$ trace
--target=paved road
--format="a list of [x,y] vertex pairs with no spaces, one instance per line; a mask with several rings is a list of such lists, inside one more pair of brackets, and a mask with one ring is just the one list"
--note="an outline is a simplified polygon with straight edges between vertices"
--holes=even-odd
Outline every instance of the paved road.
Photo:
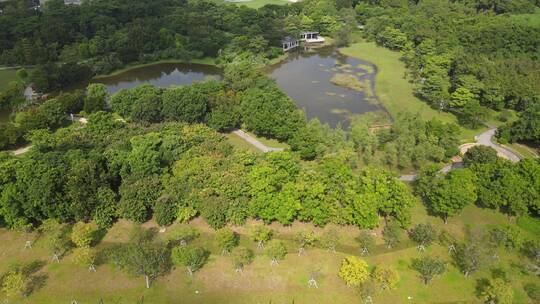
[[517,162],[522,158],[514,152],[500,145],[493,142],[492,140],[497,130],[496,128],[492,128],[475,137],[478,144],[491,147],[497,151],[498,153],[503,155],[509,160],[513,162]]
[[[476,144],[481,145],[492,147],[494,149],[500,154],[504,155],[504,157],[513,162],[518,162],[521,158],[518,154],[500,145],[493,142],[492,139],[496,133],[497,129],[495,128],[490,128],[490,129],[476,136],[475,135]],[[460,163],[453,163],[446,166],[441,169],[439,172],[446,173],[454,169],[463,167],[463,164],[459,162]],[[410,182],[416,180],[418,174],[411,174],[409,175],[403,175],[399,177],[399,180]]]
[[246,141],[264,153],[266,153],[276,151],[281,151],[285,150],[283,148],[279,148],[269,147],[265,145],[245,132],[239,129],[232,132]]

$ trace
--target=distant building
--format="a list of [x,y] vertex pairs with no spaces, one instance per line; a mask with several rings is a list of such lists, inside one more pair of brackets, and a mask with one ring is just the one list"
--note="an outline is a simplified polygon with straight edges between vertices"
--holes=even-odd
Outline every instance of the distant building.
[[282,47],[284,52],[286,52],[299,46],[299,41],[296,39],[292,37],[286,37],[282,42]]
[[300,41],[304,41],[310,43],[320,43],[325,41],[326,40],[322,37],[318,35],[320,34],[317,32],[304,32],[300,34]]

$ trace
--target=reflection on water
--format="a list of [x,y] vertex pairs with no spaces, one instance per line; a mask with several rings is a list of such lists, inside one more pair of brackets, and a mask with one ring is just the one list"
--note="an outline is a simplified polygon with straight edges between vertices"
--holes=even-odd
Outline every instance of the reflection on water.
[[[369,97],[370,93],[375,92],[374,85],[377,68],[369,62],[345,56],[339,53],[333,48],[323,48],[304,52],[292,52],[285,61],[270,68],[270,76],[275,79],[279,87],[293,99],[299,108],[303,108],[309,118],[317,118],[323,122],[335,127],[339,122],[344,128],[348,128],[350,115],[383,110],[382,106],[376,103],[376,97]],[[361,92],[331,84],[330,79],[337,73],[341,73],[353,75],[363,82],[369,84],[368,89]]]
[[181,64],[162,63],[133,69],[114,76],[98,79],[92,82],[104,83],[107,87],[110,94],[114,93],[122,89],[126,89],[133,88],[142,84],[147,83],[160,87],[166,87],[178,85],[187,85],[197,81],[203,81],[210,78],[217,79],[221,79],[221,72],[219,68],[207,65],[195,64]]

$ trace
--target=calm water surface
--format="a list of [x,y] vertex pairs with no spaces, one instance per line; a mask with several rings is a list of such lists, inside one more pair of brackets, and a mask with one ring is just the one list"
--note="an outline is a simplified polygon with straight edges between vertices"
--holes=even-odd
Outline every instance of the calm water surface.
[[111,94],[123,89],[133,88],[142,84],[147,83],[160,87],[166,87],[191,84],[198,81],[203,81],[207,79],[221,79],[221,70],[213,66],[197,64],[181,64],[162,63],[133,69],[114,76],[98,79],[92,82],[102,83],[106,85],[109,93]]
[[370,97],[364,92],[360,92],[332,84],[329,80],[337,73],[351,74],[361,80],[369,79],[371,91],[375,93],[375,77],[377,70],[376,66],[366,61],[342,55],[333,48],[328,47],[309,51],[294,52],[290,54],[287,60],[270,68],[270,76],[275,79],[279,87],[293,99],[299,108],[303,108],[309,118],[317,118],[322,122],[335,127],[338,123],[347,128],[352,115],[375,111],[384,111],[384,107],[378,104],[375,97]]

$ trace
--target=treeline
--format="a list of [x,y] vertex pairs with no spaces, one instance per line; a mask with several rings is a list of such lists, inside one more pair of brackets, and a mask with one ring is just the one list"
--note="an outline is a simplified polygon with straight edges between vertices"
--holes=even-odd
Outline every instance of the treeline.
[[186,221],[199,213],[216,230],[228,223],[241,224],[249,217],[288,224],[297,219],[323,225],[328,223],[353,224],[362,227],[376,227],[381,215],[394,219],[405,227],[408,223],[411,205],[414,199],[407,187],[387,171],[376,169],[355,170],[343,155],[327,156],[317,162],[305,164],[291,152],[272,153],[261,156],[237,151],[224,141],[224,137],[205,126],[176,123],[155,124],[146,126],[125,123],[110,114],[99,112],[90,116],[85,127],[73,126],[52,133],[45,130],[35,131],[31,137],[33,150],[23,157],[17,158],[2,154],[0,169],[0,214],[3,224],[14,229],[38,224],[47,219],[55,219],[62,222],[94,220],[101,227],[109,227],[116,218],[124,218],[143,223],[153,215],[160,225],[167,225],[176,220]]
[[[538,3],[523,1],[421,1],[416,4],[379,1],[361,1],[356,7],[359,22],[365,25],[365,36],[386,47],[404,52],[404,59],[409,69],[409,76],[416,86],[416,93],[435,108],[456,113],[464,125],[477,128],[487,117],[486,107],[498,110],[507,109],[522,111],[538,106],[540,91],[540,69],[538,49],[540,49],[540,29],[538,24],[513,17],[515,13],[533,13]],[[533,131],[530,136],[518,129],[525,127],[529,132],[533,126],[529,122],[519,123],[508,132],[504,133],[507,140],[538,140]],[[502,120],[508,119],[508,114],[503,115]],[[539,118],[536,110],[534,120]]]
[[355,14],[350,1],[312,0],[287,6],[267,5],[257,10],[233,4],[218,3],[213,1],[184,1],[162,0],[154,1],[102,0],[88,1],[79,6],[65,5],[63,0],[48,0],[41,10],[29,9],[27,0],[12,0],[1,4],[5,13],[0,14],[0,63],[11,65],[38,65],[31,80],[39,90],[45,92],[61,89],[94,74],[105,74],[132,62],[148,62],[164,59],[176,59],[188,61],[195,58],[216,57],[226,50],[238,53],[248,51],[266,58],[274,58],[281,54],[281,40],[288,35],[298,35],[303,30],[316,30],[325,35],[340,36],[340,41],[347,42],[355,22]]
[[465,155],[464,160],[465,168],[454,170],[446,174],[440,172],[438,167],[427,167],[422,170],[416,183],[416,191],[425,201],[431,212],[446,219],[457,214],[467,205],[476,204],[482,207],[496,209],[511,216],[521,216],[529,214],[537,216],[540,214],[540,164],[538,160],[526,159],[514,164],[498,157],[496,151],[490,147],[479,146],[471,148]]

